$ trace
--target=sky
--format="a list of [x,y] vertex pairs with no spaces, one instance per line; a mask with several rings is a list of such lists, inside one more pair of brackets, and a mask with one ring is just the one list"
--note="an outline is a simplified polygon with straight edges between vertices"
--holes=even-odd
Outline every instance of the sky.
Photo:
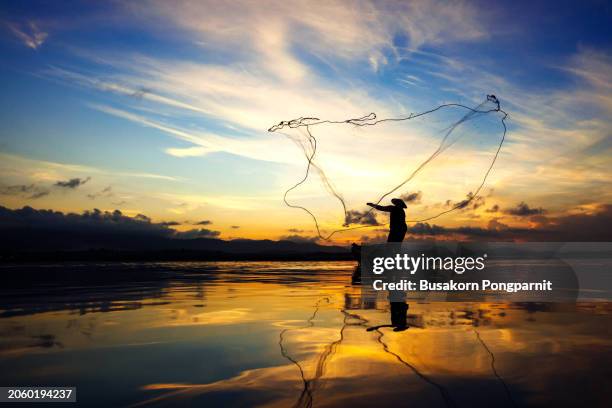
[[[2,2],[0,9],[0,205],[14,211],[25,206],[69,213],[120,210],[122,217],[143,219],[179,231],[221,238],[313,239],[317,234],[311,216],[282,202],[285,191],[301,179],[307,166],[304,153],[290,137],[305,141],[303,131],[267,132],[278,122],[307,116],[340,121],[375,113],[380,118],[399,118],[450,102],[475,108],[490,94],[496,95],[508,116],[505,142],[479,197],[467,207],[423,224],[411,224],[409,234],[424,235],[436,228],[449,236],[505,231],[572,229],[612,219],[612,34],[612,6],[606,2],[382,1],[322,2],[270,1]],[[461,107],[406,123],[361,129],[348,125],[315,127],[318,164],[353,211],[361,211],[409,174],[434,149],[445,129],[461,116]],[[413,198],[407,209],[409,219],[423,219],[461,201],[477,187],[501,137],[500,115],[493,113],[470,123],[457,132],[458,142],[394,195]],[[316,212],[326,232],[341,228],[344,220],[340,206],[313,171],[306,183],[287,198]],[[335,234],[334,243],[374,240],[385,235],[384,225]],[[385,215],[378,215],[375,221],[385,224]]]

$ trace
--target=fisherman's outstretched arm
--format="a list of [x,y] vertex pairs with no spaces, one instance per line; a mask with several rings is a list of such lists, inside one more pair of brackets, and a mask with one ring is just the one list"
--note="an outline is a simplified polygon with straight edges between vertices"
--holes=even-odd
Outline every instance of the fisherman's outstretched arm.
[[376,209],[380,211],[391,212],[393,208],[393,206],[383,206],[372,203],[367,203],[367,205]]

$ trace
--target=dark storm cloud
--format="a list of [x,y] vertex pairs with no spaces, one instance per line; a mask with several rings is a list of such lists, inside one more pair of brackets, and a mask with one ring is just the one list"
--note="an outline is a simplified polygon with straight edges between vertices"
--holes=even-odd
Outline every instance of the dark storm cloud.
[[181,223],[176,221],[163,221],[165,222],[160,222],[160,225],[167,226],[176,226],[181,225]]
[[88,177],[84,179],[78,178],[73,178],[66,181],[57,181],[54,185],[57,187],[67,188],[74,189],[86,183],[92,179]]
[[516,207],[505,209],[504,213],[520,217],[524,217],[528,216],[545,214],[546,210],[542,208],[531,208],[528,204],[524,202],[520,202]]
[[372,225],[379,225],[374,213],[371,211],[365,211],[351,210],[347,212],[345,218],[345,225],[353,224]]

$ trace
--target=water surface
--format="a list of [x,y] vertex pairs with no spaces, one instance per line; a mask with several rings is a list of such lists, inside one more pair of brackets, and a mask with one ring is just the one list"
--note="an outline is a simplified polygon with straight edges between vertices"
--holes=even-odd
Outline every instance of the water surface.
[[272,262],[172,263],[36,265],[0,266],[3,281],[0,304],[0,384],[5,385],[77,385],[79,403],[89,406],[262,406],[266,407],[477,406],[610,406],[607,397],[612,381],[611,303],[552,304],[409,302],[408,330],[396,331],[391,327],[369,328],[390,323],[390,305],[383,295],[376,302],[362,298],[360,286],[351,285],[352,262]]

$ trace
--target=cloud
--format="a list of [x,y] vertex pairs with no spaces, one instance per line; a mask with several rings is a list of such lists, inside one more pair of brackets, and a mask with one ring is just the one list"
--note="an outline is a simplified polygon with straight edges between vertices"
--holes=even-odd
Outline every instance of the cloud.
[[48,37],[48,33],[41,31],[36,23],[31,21],[23,24],[9,23],[8,26],[11,32],[19,39],[23,42],[23,44],[32,49],[36,50],[41,47],[47,38]]
[[[66,174],[77,173],[75,174],[90,173],[116,177],[141,178],[147,179],[169,181],[179,181],[179,178],[160,174],[141,172],[127,172],[100,168],[78,164],[38,160],[32,159],[17,155],[0,152],[0,163],[4,166],[3,171],[18,169],[24,175],[32,178],[46,180],[51,180],[50,175],[55,175],[62,178]],[[44,175],[41,179],[40,175]]]
[[163,221],[165,222],[160,222],[160,225],[165,226],[176,226],[181,225],[181,223],[176,221]]
[[512,227],[495,218],[489,221],[487,228],[469,226],[447,227],[426,223],[417,223],[408,227],[408,234],[417,237],[431,237],[457,239],[494,239],[524,241],[540,241],[573,242],[582,241],[587,242],[612,241],[612,204],[603,204],[588,212],[582,212],[554,217],[548,217],[541,215],[532,215],[530,219],[531,223],[529,227]]
[[188,231],[177,231],[169,227],[180,224],[172,221],[155,223],[149,217],[143,214],[132,216],[123,214],[120,210],[104,211],[97,209],[89,210],[82,213],[66,213],[50,210],[38,210],[28,206],[14,210],[0,206],[0,236],[5,246],[16,247],[21,250],[46,250],[58,248],[84,249],[91,248],[135,248],[150,249],[173,245],[172,242],[178,239],[207,238],[219,237],[220,232],[206,229],[196,229]]
[[95,193],[87,194],[87,197],[91,199],[96,199],[100,197],[112,197],[113,195],[112,188],[111,186],[107,186],[107,187],[100,191]]
[[509,226],[499,221],[499,218],[494,218],[489,221],[488,225],[488,229],[493,230],[499,231],[500,230],[508,230]]
[[38,186],[34,184],[25,185],[26,184],[1,186],[0,187],[0,195],[15,196],[23,197],[31,199],[36,199],[41,198],[50,194],[49,190],[43,187]]
[[110,231],[125,233],[144,233],[161,236],[173,236],[174,231],[161,224],[153,223],[150,218],[142,214],[131,217],[117,210],[111,212],[95,209],[78,214],[74,213],[66,213],[50,210],[37,210],[28,206],[19,209],[13,210],[0,206],[0,229],[4,230],[24,227],[38,229],[59,229],[67,231],[93,231],[97,232]]
[[219,239],[221,232],[207,229],[195,229],[187,231],[177,231],[169,227],[167,222],[154,222],[146,214],[127,215],[118,210],[110,211],[93,210],[80,213],[63,213],[59,211],[37,209],[27,206],[20,209],[10,209],[0,205],[0,246],[5,253],[22,254],[27,259],[30,253],[40,254],[58,251],[69,258],[73,255],[70,251],[89,251],[84,255],[96,257],[99,252],[93,250],[101,250],[101,255],[122,256],[123,251],[137,251],[135,255],[139,256],[148,253],[153,257],[164,256],[169,251],[206,256],[206,254],[272,254],[281,255],[286,253],[329,252],[346,252],[346,248],[314,245],[318,238],[295,235],[288,235],[280,238],[295,243],[289,245],[280,241],[243,239],[225,240]]
[[469,226],[447,227],[426,223],[417,223],[408,227],[408,235],[420,237],[431,237],[451,239],[472,239],[476,240],[487,239],[500,239],[505,240],[526,239],[537,240],[543,236],[542,231],[536,229],[522,228],[513,228],[506,226],[503,228],[496,228],[496,225],[489,223],[489,228],[485,228]]
[[345,216],[345,225],[355,224],[370,225],[379,225],[379,224],[373,211],[363,210],[365,211],[352,210],[348,210]]
[[208,220],[203,220],[201,221],[195,222],[194,225],[208,225],[212,224],[212,221]]
[[448,232],[448,229],[434,224],[424,223],[417,223],[408,227],[407,233],[411,234],[420,235],[440,235]]
[[192,229],[192,230],[177,232],[173,235],[179,239],[186,239],[207,238],[215,238],[220,236],[221,232],[208,229]]
[[85,179],[77,178],[73,178],[66,181],[58,181],[54,184],[55,186],[64,188],[75,189],[80,186],[88,182],[88,181],[92,178],[88,177]]
[[520,202],[516,207],[505,209],[504,213],[520,217],[526,217],[528,216],[544,214],[546,210],[542,208],[531,208],[528,204],[524,202]]
[[[568,65],[559,67],[559,68],[575,75],[583,81],[588,86],[589,90],[594,90],[590,94],[598,108],[609,113],[612,113],[612,98],[610,95],[612,91],[612,80],[610,77],[609,72],[612,66],[612,54],[607,54],[597,50],[581,47],[579,52],[573,57]],[[580,95],[588,97],[585,93]]]
[[612,241],[612,204],[602,204],[593,211],[570,214],[554,217],[549,217],[538,215],[530,219],[535,222],[535,229],[541,228],[547,231],[547,239],[558,241],[578,242],[581,241]]
[[200,146],[192,146],[194,147],[182,148],[169,148],[165,149],[166,153],[172,156],[181,158],[186,157],[194,157],[203,156],[214,151],[209,148]]
[[448,200],[444,203],[444,207],[449,208],[455,208],[463,212],[466,211],[475,210],[481,207],[486,204],[486,199],[482,196],[477,196],[475,197],[473,193],[469,192],[464,200],[457,202],[451,201],[453,200]]
[[28,198],[32,199],[36,199],[41,198],[50,194],[50,191],[46,190],[42,190],[34,193],[30,196]]
[[[94,89],[101,91],[143,99],[175,108],[182,109],[203,114],[208,114],[210,112],[184,102],[157,94],[150,89],[142,85],[132,86],[128,83],[124,83],[120,82],[116,79],[107,79],[101,76],[94,76],[88,75],[54,66],[52,66],[41,72],[51,78],[68,82],[72,84]],[[146,92],[142,91],[146,88]]]
[[[184,0],[172,8],[162,0],[126,5],[128,13],[151,30],[157,30],[159,26],[155,21],[163,21],[164,26],[176,28],[179,35],[213,53],[227,54],[228,62],[221,64],[157,59],[135,54],[105,58],[96,53],[81,52],[80,56],[114,67],[119,71],[117,75],[82,73],[54,67],[45,73],[51,77],[103,91],[130,96],[136,94],[150,102],[163,106],[201,114],[229,127],[251,131],[251,137],[236,139],[230,134],[215,134],[195,129],[183,129],[160,120],[113,106],[89,105],[94,109],[159,130],[194,145],[185,147],[169,147],[164,150],[175,157],[201,156],[214,152],[224,151],[260,160],[290,162],[295,155],[288,144],[278,143],[278,135],[271,136],[260,132],[281,119],[301,116],[305,112],[329,117],[363,113],[363,106],[382,114],[387,110],[358,85],[347,88],[321,78],[296,52],[297,47],[325,60],[336,59],[352,64],[374,61],[377,68],[422,46],[449,42],[474,41],[486,38],[487,21],[480,18],[478,8],[465,3],[427,2],[360,2],[359,7],[349,7],[333,2],[312,6],[306,1],[293,2],[273,1],[258,4],[248,1],[239,1],[230,5],[214,1],[201,3]],[[398,35],[409,41],[409,52],[395,44]],[[241,27],[237,31],[225,27]]]
[[229,227],[232,229],[237,229],[241,228],[241,227],[237,225],[233,225]]
[[304,231],[304,230],[296,228],[291,228],[287,230],[288,232],[297,233],[303,233]]
[[[529,192],[530,196],[509,197],[507,202],[530,201],[533,194],[553,195],[565,205],[587,191],[606,198],[606,183],[610,178],[610,161],[594,154],[584,160],[576,160],[576,152],[593,147],[595,140],[610,134],[609,121],[592,114],[610,108],[610,57],[596,51],[583,49],[560,67],[577,84],[576,88],[533,90],[499,75],[479,57],[468,61],[434,54],[445,48],[436,46],[458,41],[479,41],[488,37],[487,31],[494,23],[483,19],[477,6],[467,2],[361,2],[354,8],[333,3],[312,7],[306,2],[234,3],[230,6],[215,2],[180,2],[177,7],[158,0],[128,5],[135,26],[145,20],[154,31],[161,21],[175,36],[182,36],[212,55],[222,57],[223,63],[200,59],[190,62],[128,54],[109,59],[114,71],[92,68],[88,74],[56,72],[55,76],[106,92],[129,97],[131,106],[121,110],[113,105],[99,110],[161,131],[175,138],[176,147],[165,148],[166,152],[177,157],[199,156],[221,151],[263,160],[291,161],[297,154],[285,154],[278,137],[258,137],[260,131],[276,121],[312,112],[342,119],[349,113],[374,110],[380,112],[411,110],[410,99],[377,98],[359,69],[371,66],[382,72],[398,60],[409,61],[411,75],[401,74],[412,83],[431,82],[425,68],[445,82],[446,89],[454,89],[451,99],[473,100],[474,94],[495,91],[512,112],[511,136],[489,181],[505,191]],[[200,116],[213,123],[215,133],[185,125],[180,114]],[[318,77],[318,64],[341,75],[349,69],[358,72],[342,81]],[[134,113],[134,97],[157,106]],[[484,202],[458,202],[463,209],[475,209]],[[216,131],[231,127],[245,133],[247,137]],[[406,46],[397,46],[396,38],[405,39]],[[357,166],[340,164],[352,172]],[[430,197],[431,186],[422,189]],[[433,90],[438,84],[431,81]]]
[[485,210],[486,212],[491,213],[496,213],[500,211],[500,206],[498,204],[494,204],[493,206],[488,209]]
[[292,235],[284,235],[279,237],[280,242],[281,241],[289,241],[297,243],[315,243],[317,242],[319,238],[317,237],[310,237],[294,234],[290,234]]
[[477,209],[485,205],[486,203],[486,201],[484,197],[483,196],[479,196],[477,197],[472,199],[471,204],[473,210]]
[[386,242],[387,240],[387,235],[379,234],[371,236],[365,235],[364,235],[360,237],[359,241],[363,243],[377,244],[381,244]]
[[[385,57],[397,51],[393,40],[398,36],[404,36],[408,42],[408,47],[416,49],[425,45],[449,42],[473,41],[486,38],[487,21],[480,18],[478,8],[466,2],[422,1],[391,1],[381,2],[359,1],[351,8],[340,2],[321,2],[315,7],[308,1],[288,1],[276,0],[256,3],[246,0],[233,2],[229,5],[221,1],[195,2],[187,0],[171,5],[164,1],[154,0],[130,5],[131,12],[153,19],[152,27],[157,26],[156,20],[171,21],[178,27],[188,31],[199,40],[202,47],[232,49],[248,58],[261,60],[264,67],[279,77],[289,81],[298,79],[307,74],[305,68],[293,54],[294,45],[299,44],[315,55],[348,59],[357,59],[377,65],[384,64]],[[226,29],[240,26],[240,30]]]
[[[226,152],[257,160],[281,162],[286,163],[290,162],[294,152],[288,145],[278,143],[278,137],[262,131],[272,123],[273,119],[261,124],[261,128],[251,129],[256,131],[251,137],[242,139],[195,129],[184,129],[178,126],[167,124],[155,119],[121,109],[104,105],[90,104],[91,108],[113,116],[119,117],[141,125],[161,131],[176,139],[196,145],[185,148],[171,148],[165,149],[166,153],[176,157],[186,157],[201,156],[217,152]],[[255,113],[251,118],[243,123],[236,123],[237,126],[245,126],[254,127],[259,119]],[[246,112],[236,112],[235,118],[245,117]],[[223,109],[232,109],[229,104]],[[218,120],[224,120],[221,116]],[[222,96],[216,95],[217,99]]]
[[419,192],[408,193],[401,196],[400,197],[405,203],[410,204],[419,204],[421,201],[423,195],[421,191],[417,191]]

